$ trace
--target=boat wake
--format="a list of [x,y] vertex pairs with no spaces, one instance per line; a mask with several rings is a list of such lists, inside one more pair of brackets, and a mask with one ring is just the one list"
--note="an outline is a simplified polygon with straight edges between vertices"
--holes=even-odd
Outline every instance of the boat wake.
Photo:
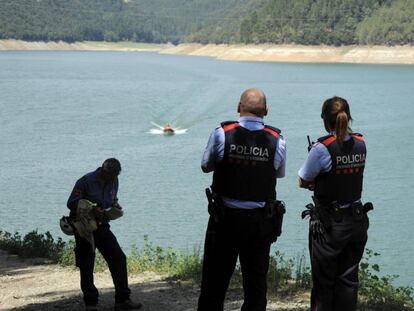
[[188,129],[183,129],[179,127],[170,126],[173,131],[170,131],[166,132],[164,127],[160,125],[155,123],[156,122],[150,122],[157,128],[154,128],[150,129],[148,133],[155,135],[175,135],[186,134]]

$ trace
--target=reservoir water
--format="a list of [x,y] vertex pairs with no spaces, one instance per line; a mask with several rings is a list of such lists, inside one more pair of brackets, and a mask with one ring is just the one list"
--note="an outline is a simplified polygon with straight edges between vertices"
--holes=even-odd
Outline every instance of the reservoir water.
[[[349,100],[354,121],[353,129],[365,135],[368,149],[367,165],[364,183],[364,201],[374,201],[375,211],[370,214],[369,240],[367,247],[382,254],[377,260],[385,274],[400,274],[398,284],[414,286],[414,228],[413,188],[414,136],[414,66],[382,65],[244,63],[184,56],[168,56],[151,53],[83,52],[0,52],[0,230],[25,233],[34,229],[51,232],[56,236],[62,236],[58,224],[59,218],[66,213],[66,200],[77,178],[99,166],[106,157],[118,157],[122,164],[119,198],[126,212],[125,217],[113,223],[112,228],[125,248],[142,245],[145,234],[156,244],[186,251],[203,244],[207,215],[204,188],[211,183],[211,175],[201,173],[200,162],[209,134],[221,121],[237,119],[236,108],[241,91],[250,87],[261,87],[267,95],[270,110],[266,122],[282,129],[288,148],[287,177],[278,181],[278,194],[287,206],[283,235],[273,248],[292,256],[305,251],[307,243],[307,223],[300,219],[300,213],[310,200],[310,192],[297,188],[297,172],[306,155],[306,135],[316,138],[324,133],[319,111],[323,100],[336,94]],[[161,124],[169,122],[186,129],[186,134],[173,136],[151,135],[152,121]]]

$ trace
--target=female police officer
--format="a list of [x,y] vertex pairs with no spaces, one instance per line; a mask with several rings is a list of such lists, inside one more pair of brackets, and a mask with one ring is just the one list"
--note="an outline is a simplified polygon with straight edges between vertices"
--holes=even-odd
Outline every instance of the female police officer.
[[361,197],[366,154],[366,147],[362,135],[353,133],[348,125],[352,120],[348,103],[345,99],[338,97],[333,97],[324,102],[321,115],[325,128],[330,135],[322,137],[313,145],[303,166],[299,171],[299,186],[314,191],[314,204],[307,205],[308,210],[301,216],[310,215],[310,221],[309,246],[310,250],[313,284],[311,299],[311,311],[356,311],[358,283],[358,267],[363,254],[367,238],[368,220],[361,202]]

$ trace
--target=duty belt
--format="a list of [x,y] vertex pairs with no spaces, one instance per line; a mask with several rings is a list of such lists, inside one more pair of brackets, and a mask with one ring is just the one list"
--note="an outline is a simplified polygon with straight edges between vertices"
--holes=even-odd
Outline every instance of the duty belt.
[[248,215],[246,216],[252,215],[263,214],[264,212],[264,208],[242,209],[244,208],[232,208],[225,206],[224,205],[225,211],[226,209],[227,214],[233,214]]
[[333,202],[326,204],[322,204],[322,207],[323,206],[329,210],[333,210],[336,212],[340,212],[345,214],[352,213],[359,210],[360,211],[366,213],[374,209],[372,202],[368,202],[364,204],[363,205],[361,201],[358,201],[353,203],[347,204],[348,206],[347,207],[343,207],[339,204],[337,202]]
[[332,215],[333,219],[337,222],[341,222],[343,217],[346,216],[351,216],[355,218],[356,219],[360,219],[364,216],[363,215],[367,213],[371,210],[373,210],[373,205],[370,201],[364,204],[360,201],[352,203],[347,207],[343,208],[336,202],[333,202],[326,206],[326,205],[321,208],[324,208]]

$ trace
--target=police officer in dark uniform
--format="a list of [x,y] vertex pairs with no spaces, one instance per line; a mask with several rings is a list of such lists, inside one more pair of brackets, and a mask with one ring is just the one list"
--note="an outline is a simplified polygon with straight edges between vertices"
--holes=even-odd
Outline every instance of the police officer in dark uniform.
[[[71,210],[71,217],[75,217],[79,200],[85,199],[97,204],[99,207],[94,209],[95,217],[98,224],[97,228],[93,233],[95,245],[98,249],[106,261],[110,270],[115,288],[115,310],[137,310],[141,308],[142,304],[132,302],[130,298],[131,291],[128,287],[126,257],[112,232],[104,211],[113,208],[120,208],[117,197],[118,187],[118,176],[121,171],[121,166],[119,161],[113,157],[104,161],[103,165],[96,170],[85,175],[77,181],[67,203],[68,208]],[[76,249],[75,247],[76,264],[80,270],[80,274],[81,288],[83,293],[86,310],[97,310],[98,296],[98,291],[94,284],[93,275],[95,256],[95,252],[91,250],[91,244],[85,239],[75,233]]]
[[272,216],[276,203],[276,178],[284,177],[285,171],[286,151],[285,142],[278,129],[263,124],[263,117],[267,115],[268,110],[264,93],[257,89],[249,89],[242,94],[238,108],[240,115],[239,121],[223,122],[211,135],[202,160],[202,169],[205,173],[214,171],[211,191],[206,189],[210,203],[209,208],[210,215],[205,242],[201,289],[198,305],[198,311],[218,311],[223,310],[225,295],[239,256],[243,277],[244,301],[241,311],[262,311],[266,310],[267,275],[269,260],[270,245],[280,233],[280,226],[276,225],[278,219]]
[[314,204],[308,204],[302,216],[310,215],[310,227],[309,242],[311,261],[313,285],[311,300],[311,311],[356,311],[358,284],[358,268],[367,240],[367,232],[369,224],[366,212],[373,207],[371,203],[362,204],[361,200],[366,154],[366,148],[364,140],[361,134],[353,133],[349,126],[352,120],[348,103],[345,99],[338,97],[333,97],[324,102],[321,115],[325,128],[329,135],[319,138],[317,142],[313,144],[306,160],[299,172],[299,186],[314,191]]

